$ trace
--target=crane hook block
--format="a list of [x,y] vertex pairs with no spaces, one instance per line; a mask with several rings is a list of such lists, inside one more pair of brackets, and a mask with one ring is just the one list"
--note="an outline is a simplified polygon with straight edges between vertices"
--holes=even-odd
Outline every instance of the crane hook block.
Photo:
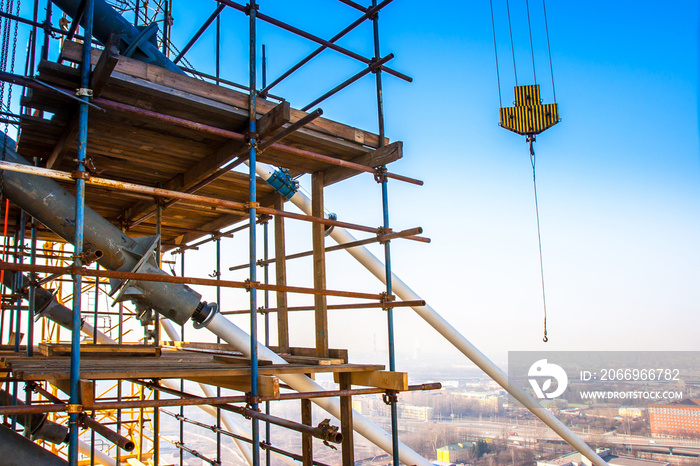
[[538,134],[551,127],[559,122],[558,107],[557,103],[551,104],[541,104],[539,85],[535,85],[515,86],[515,107],[510,107],[500,108],[500,126],[506,129],[521,135],[533,135]]

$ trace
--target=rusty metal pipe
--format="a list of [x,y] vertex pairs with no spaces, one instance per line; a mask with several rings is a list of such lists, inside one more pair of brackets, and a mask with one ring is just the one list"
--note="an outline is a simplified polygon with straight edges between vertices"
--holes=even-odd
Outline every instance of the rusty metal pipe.
[[231,288],[254,289],[318,295],[378,300],[382,298],[381,294],[364,293],[334,290],[317,290],[312,288],[266,284],[255,282],[246,282],[188,277],[181,277],[164,274],[144,273],[125,272],[106,270],[97,270],[74,266],[61,267],[0,262],[0,270],[24,271],[55,274],[60,275],[64,274],[132,280],[143,282],[189,284],[226,287]]
[[[198,203],[228,208],[238,212],[248,212],[247,204],[242,203],[164,189],[96,177],[90,177],[85,184],[147,194],[155,197],[168,198],[173,198],[192,201]],[[258,206],[257,211],[261,213],[317,223],[376,234],[381,230],[377,228],[369,227],[323,218],[300,214]],[[12,162],[0,161],[0,170],[19,173],[43,176],[49,178],[67,181],[75,181],[71,173]]]
[[[331,426],[328,419],[327,419],[315,427],[299,423],[267,414],[247,408],[219,403],[210,403],[213,405],[222,409],[236,413],[246,417],[256,419],[290,429],[291,430],[308,434],[325,441],[336,443],[342,443],[342,434],[337,427]],[[184,392],[159,385],[154,383],[141,381],[134,381],[143,386],[187,399],[200,399],[200,397]]]
[[79,423],[85,427],[92,429],[92,430],[113,443],[122,449],[129,452],[134,450],[135,446],[134,442],[103,425],[91,417],[84,413],[79,418]]
[[[358,303],[331,305],[326,306],[328,310],[351,310],[358,309],[381,308],[386,308],[422,306],[427,303],[423,300],[417,300],[413,301],[400,301],[369,303]],[[284,310],[291,311],[311,311],[316,308],[313,306],[299,306],[297,307],[288,307]],[[236,315],[249,314],[250,310],[237,310],[233,311],[221,311],[221,315]],[[278,312],[280,308],[259,308],[258,313]]]
[[[414,236],[423,233],[422,227],[417,227],[399,232],[381,235],[376,237],[324,248],[325,253],[373,243],[388,241],[393,239],[402,238],[412,239],[417,238],[430,240],[427,238],[422,238]],[[284,261],[288,260],[311,256],[314,251],[307,251],[290,255],[284,257]],[[274,263],[278,260],[275,258],[271,259],[258,261],[258,266],[263,266]],[[237,270],[249,267],[249,264],[242,264],[244,265],[234,266],[229,268],[229,271]]]

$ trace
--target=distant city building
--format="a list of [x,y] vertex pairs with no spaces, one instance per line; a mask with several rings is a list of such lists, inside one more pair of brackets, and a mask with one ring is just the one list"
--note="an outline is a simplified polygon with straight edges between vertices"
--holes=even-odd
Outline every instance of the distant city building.
[[[625,456],[620,456],[611,454],[610,450],[606,448],[599,448],[595,451],[608,465],[629,466],[670,466],[671,463],[667,462],[637,458]],[[592,466],[592,462],[578,452],[574,452],[549,460],[543,460],[537,461],[537,466]]]
[[455,393],[456,394],[472,400],[476,400],[482,407],[486,408],[495,413],[499,413],[503,412],[503,407],[504,397],[500,395],[490,392],[463,391]]
[[700,438],[700,399],[687,399],[667,404],[655,404],[649,405],[649,413],[651,432],[653,436],[665,437],[666,436],[684,438]]
[[634,407],[626,407],[624,406],[619,408],[618,412],[619,416],[626,417],[636,418],[637,417],[642,417],[643,413],[643,409],[642,408]]
[[437,461],[448,464],[453,463],[458,463],[467,461],[469,459],[472,446],[472,443],[459,443],[442,447],[437,449]]
[[362,401],[358,399],[353,399],[352,402],[352,409],[356,411],[356,412],[360,414],[364,414]]
[[425,421],[429,420],[433,418],[433,408],[425,406],[405,405],[399,404],[399,414],[401,418],[415,420],[421,420]]

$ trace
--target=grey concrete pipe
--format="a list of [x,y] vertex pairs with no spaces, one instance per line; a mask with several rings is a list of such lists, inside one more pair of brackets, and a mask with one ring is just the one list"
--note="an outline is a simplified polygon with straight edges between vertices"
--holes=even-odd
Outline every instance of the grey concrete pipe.
[[[47,413],[37,413],[33,414],[17,415],[16,419],[19,424],[30,431],[32,441],[43,440],[52,443],[58,444],[67,442],[69,432],[68,427],[54,422],[47,419]],[[0,406],[22,406],[26,404],[19,400],[4,390],[0,390]],[[40,463],[30,463],[34,465]]]
[[0,466],[24,466],[31,465],[54,466],[67,466],[69,463],[65,460],[57,456],[4,425],[0,425]]
[[[76,198],[53,180],[39,176],[4,170],[4,195],[63,239],[69,242],[75,241],[75,212]],[[108,270],[168,275],[157,266],[153,252],[155,242],[153,237],[131,238],[86,205],[84,227],[84,251],[88,253],[99,250],[104,254],[97,262]],[[201,295],[183,284],[136,281],[109,280],[114,292],[119,291],[118,301],[131,300],[140,308],[150,308],[181,325],[193,317],[196,322],[205,322],[215,305],[200,301]],[[4,148],[6,161],[26,165],[30,164],[15,152],[15,142],[8,138],[4,140],[0,134],[0,150]]]
[[[183,72],[158,49],[156,38],[158,30],[157,23],[139,27],[134,26],[103,0],[94,0],[93,27],[93,36],[104,45],[109,39],[110,33],[120,36],[119,48],[120,54],[153,64],[181,73]],[[81,0],[55,0],[52,2],[72,18],[76,16],[80,10]],[[81,25],[85,21],[81,19]]]

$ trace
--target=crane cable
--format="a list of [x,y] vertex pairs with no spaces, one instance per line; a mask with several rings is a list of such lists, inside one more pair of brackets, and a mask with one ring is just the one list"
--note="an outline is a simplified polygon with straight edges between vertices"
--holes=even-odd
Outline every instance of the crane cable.
[[[547,310],[542,248],[541,230],[536,180],[536,157],[534,149],[535,134],[545,129],[544,127],[538,131],[526,134],[526,141],[529,145],[530,160],[532,169],[534,201],[535,205],[541,280],[543,307],[543,342],[548,342],[547,329]],[[496,68],[499,99],[500,106],[503,107],[502,102],[500,77],[497,48],[494,13],[493,6],[493,0],[490,0],[490,4]],[[542,1],[550,71],[554,104],[556,107],[556,96],[554,82],[552,60],[545,1]],[[516,63],[509,0],[505,0],[507,15],[514,74],[516,89],[517,91],[518,85]],[[535,65],[534,48],[532,35],[531,18],[529,4],[529,0],[525,0],[526,7],[531,56],[534,82],[538,89]]]
[[545,343],[548,341],[547,330],[547,313],[546,300],[545,285],[543,263],[542,246],[540,220],[538,203],[536,179],[536,157],[533,144],[535,141],[535,136],[531,135],[526,139],[529,144],[530,158],[532,169],[533,187],[535,206],[537,230],[539,253],[540,269],[543,305],[543,328],[544,332],[543,339]]

